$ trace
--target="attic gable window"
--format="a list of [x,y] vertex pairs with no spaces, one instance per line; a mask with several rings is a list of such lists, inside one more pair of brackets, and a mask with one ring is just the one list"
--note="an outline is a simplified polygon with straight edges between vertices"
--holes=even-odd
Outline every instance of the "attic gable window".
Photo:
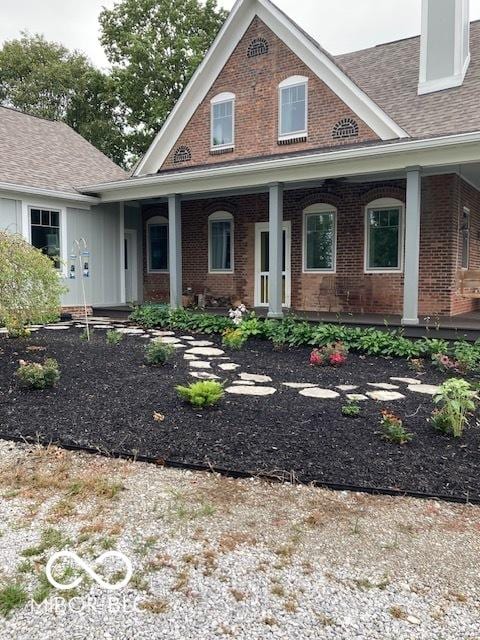
[[252,58],[267,54],[269,50],[269,46],[267,41],[263,38],[255,38],[249,45],[247,51],[247,58]]
[[307,137],[308,130],[308,78],[301,76],[292,76],[279,84],[279,141],[291,138]]
[[358,136],[359,130],[357,122],[351,118],[344,118],[335,124],[332,133],[332,137],[335,139],[346,139]]
[[235,108],[235,96],[233,93],[225,92],[214,97],[211,101],[211,147],[212,151],[217,151],[221,149],[229,149],[234,147],[234,130]]
[[181,145],[175,150],[173,160],[174,164],[177,164],[190,161],[192,157],[191,151],[189,147],[184,145]]

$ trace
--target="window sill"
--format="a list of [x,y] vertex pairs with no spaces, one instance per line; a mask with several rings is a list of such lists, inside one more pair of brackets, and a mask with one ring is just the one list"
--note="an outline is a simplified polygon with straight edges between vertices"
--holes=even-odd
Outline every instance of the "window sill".
[[300,134],[291,135],[283,137],[278,138],[277,144],[281,146],[301,143],[307,142],[308,138],[306,133],[298,133]]
[[210,151],[210,155],[220,155],[224,154],[233,153],[235,148],[234,146],[226,146],[228,147],[211,148]]
[[168,270],[149,270],[151,269],[147,270],[147,274],[150,274],[154,275],[155,274],[166,275],[170,274]]
[[219,270],[209,270],[208,273],[210,275],[232,275],[234,274],[234,270],[223,271]]
[[390,274],[396,274],[396,275],[404,273],[403,269],[383,269],[379,268],[381,269],[367,269],[363,272],[368,275],[369,274],[377,275],[381,274],[385,275]]
[[336,275],[336,270],[318,269],[303,269],[303,274],[320,275]]

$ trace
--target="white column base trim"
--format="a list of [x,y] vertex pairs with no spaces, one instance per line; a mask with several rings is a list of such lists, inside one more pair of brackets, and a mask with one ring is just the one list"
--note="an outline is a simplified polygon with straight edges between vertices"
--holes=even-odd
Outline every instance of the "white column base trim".
[[283,319],[284,317],[284,313],[282,312],[277,312],[269,311],[267,315],[267,318],[270,319]]
[[401,323],[406,326],[418,326],[420,323],[418,318],[408,319],[410,318],[402,318]]

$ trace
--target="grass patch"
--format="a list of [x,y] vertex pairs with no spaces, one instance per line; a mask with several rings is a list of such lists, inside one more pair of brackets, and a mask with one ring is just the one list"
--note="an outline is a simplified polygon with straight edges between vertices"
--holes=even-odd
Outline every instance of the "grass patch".
[[27,593],[23,585],[17,582],[13,582],[11,583],[0,587],[0,615],[7,617],[14,609],[23,607],[26,603],[28,599]]

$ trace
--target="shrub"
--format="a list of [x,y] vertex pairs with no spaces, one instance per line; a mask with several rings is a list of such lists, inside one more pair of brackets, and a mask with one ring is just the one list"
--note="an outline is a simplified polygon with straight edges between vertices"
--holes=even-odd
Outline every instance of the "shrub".
[[222,384],[215,381],[208,380],[192,383],[187,386],[177,386],[176,389],[181,398],[196,407],[209,407],[218,403],[224,397],[224,390]]
[[24,335],[26,324],[31,323],[41,324],[56,320],[59,314],[61,294],[67,290],[62,284],[54,265],[53,261],[39,250],[31,246],[23,237],[0,231],[0,323],[4,324],[10,335]]
[[340,342],[327,345],[319,349],[314,349],[310,356],[310,364],[314,366],[324,366],[322,365],[339,366],[345,364],[347,357],[347,350],[344,344]]
[[381,426],[383,433],[383,438],[393,443],[400,444],[404,444],[409,442],[412,440],[413,434],[407,433],[403,425],[403,421],[399,417],[388,411],[382,411]]
[[226,347],[235,350],[240,350],[245,344],[247,340],[247,336],[243,332],[241,329],[227,329],[224,333],[222,339],[222,344]]
[[114,346],[118,345],[124,338],[124,334],[121,333],[116,330],[108,330],[106,334],[106,338],[107,344]]
[[86,328],[81,331],[79,338],[82,342],[89,342],[94,332],[94,330],[93,329],[89,327],[88,331]]
[[360,413],[360,406],[354,402],[350,402],[345,405],[341,408],[342,415],[349,417],[357,417]]
[[157,366],[161,366],[167,363],[172,357],[175,350],[171,345],[162,343],[158,340],[154,340],[148,345],[147,345],[145,350],[146,354],[145,356],[147,364]]
[[469,383],[465,380],[452,378],[443,383],[438,392],[434,397],[434,403],[441,405],[440,410],[432,415],[432,422],[436,428],[440,428],[443,432],[449,432],[455,437],[461,437],[463,433],[464,428],[468,423],[468,415],[474,411],[476,407],[476,394]]
[[44,364],[38,363],[29,363],[20,359],[20,365],[16,372],[16,375],[24,386],[33,389],[44,389],[48,387],[53,387],[60,378],[60,373],[58,364],[56,360],[51,358],[45,360]]
[[130,320],[146,328],[153,328],[157,327],[162,328],[169,326],[171,310],[169,306],[164,304],[145,304],[135,309],[130,316]]

